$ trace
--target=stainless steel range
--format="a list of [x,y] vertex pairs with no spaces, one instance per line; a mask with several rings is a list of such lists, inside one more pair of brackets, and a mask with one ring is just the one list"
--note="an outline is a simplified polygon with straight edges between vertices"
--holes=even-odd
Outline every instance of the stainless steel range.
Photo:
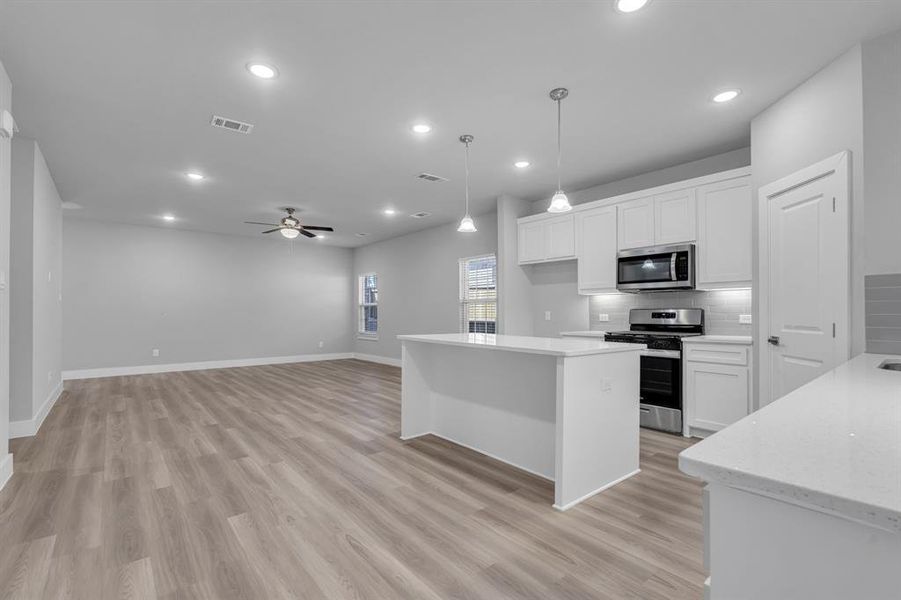
[[629,314],[630,330],[621,332],[606,332],[604,341],[642,343],[647,345],[648,349],[642,352],[640,374],[640,422],[641,426],[674,433],[682,433],[682,337],[703,335],[704,325],[703,309],[632,309]]

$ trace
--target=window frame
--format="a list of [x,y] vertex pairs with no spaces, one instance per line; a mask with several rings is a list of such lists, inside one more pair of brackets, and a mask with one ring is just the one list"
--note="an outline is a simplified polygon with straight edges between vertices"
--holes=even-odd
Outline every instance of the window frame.
[[[498,266],[496,252],[459,258],[458,260],[459,276],[458,307],[459,313],[459,332],[464,333],[488,333],[485,325],[486,332],[473,332],[469,331],[470,320],[467,308],[472,304],[483,305],[494,305],[494,318],[490,321],[486,320],[475,322],[493,323],[493,333],[497,334],[498,318]],[[473,300],[467,297],[468,285],[468,278],[467,273],[469,264],[473,261],[491,258],[494,262],[494,299],[487,300],[483,299]]]
[[[356,334],[358,339],[373,340],[378,340],[379,322],[378,312],[379,302],[378,298],[379,290],[379,275],[375,272],[366,272],[358,275],[357,294],[357,329]],[[364,302],[365,294],[365,279],[373,276],[375,282],[376,302]],[[365,327],[365,310],[370,307],[376,307],[376,313],[375,324],[376,328],[374,332],[367,331]]]

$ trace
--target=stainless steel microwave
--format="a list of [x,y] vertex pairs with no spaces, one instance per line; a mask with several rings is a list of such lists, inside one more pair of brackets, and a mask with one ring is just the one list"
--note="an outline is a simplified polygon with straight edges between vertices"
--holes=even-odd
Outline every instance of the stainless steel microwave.
[[640,248],[620,251],[617,256],[617,289],[630,292],[648,291],[683,290],[695,288],[695,246],[691,244],[681,244]]

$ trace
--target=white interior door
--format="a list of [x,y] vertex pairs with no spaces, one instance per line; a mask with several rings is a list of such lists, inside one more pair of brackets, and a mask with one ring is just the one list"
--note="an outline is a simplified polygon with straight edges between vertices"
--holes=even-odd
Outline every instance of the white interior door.
[[767,247],[766,271],[768,278],[767,309],[763,361],[769,365],[769,385],[761,389],[763,403],[777,399],[833,368],[849,358],[849,240],[847,168],[847,154],[842,153],[842,160],[821,163],[760,190],[766,205]]

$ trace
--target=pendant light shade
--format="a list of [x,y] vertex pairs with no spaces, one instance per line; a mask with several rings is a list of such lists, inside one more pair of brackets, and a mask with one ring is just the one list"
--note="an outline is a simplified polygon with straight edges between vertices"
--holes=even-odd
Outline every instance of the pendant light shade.
[[562,154],[561,141],[561,114],[562,110],[561,103],[563,99],[567,97],[569,92],[566,88],[555,88],[549,92],[549,97],[557,103],[557,111],[558,115],[557,124],[557,173],[558,177],[557,186],[557,191],[553,196],[549,205],[547,211],[553,213],[563,213],[573,210],[566,195],[562,190],[561,179],[561,158]]
[[464,144],[465,184],[465,213],[456,231],[463,233],[473,233],[478,231],[469,212],[469,145],[474,139],[472,135],[464,134],[459,137],[459,141]]

